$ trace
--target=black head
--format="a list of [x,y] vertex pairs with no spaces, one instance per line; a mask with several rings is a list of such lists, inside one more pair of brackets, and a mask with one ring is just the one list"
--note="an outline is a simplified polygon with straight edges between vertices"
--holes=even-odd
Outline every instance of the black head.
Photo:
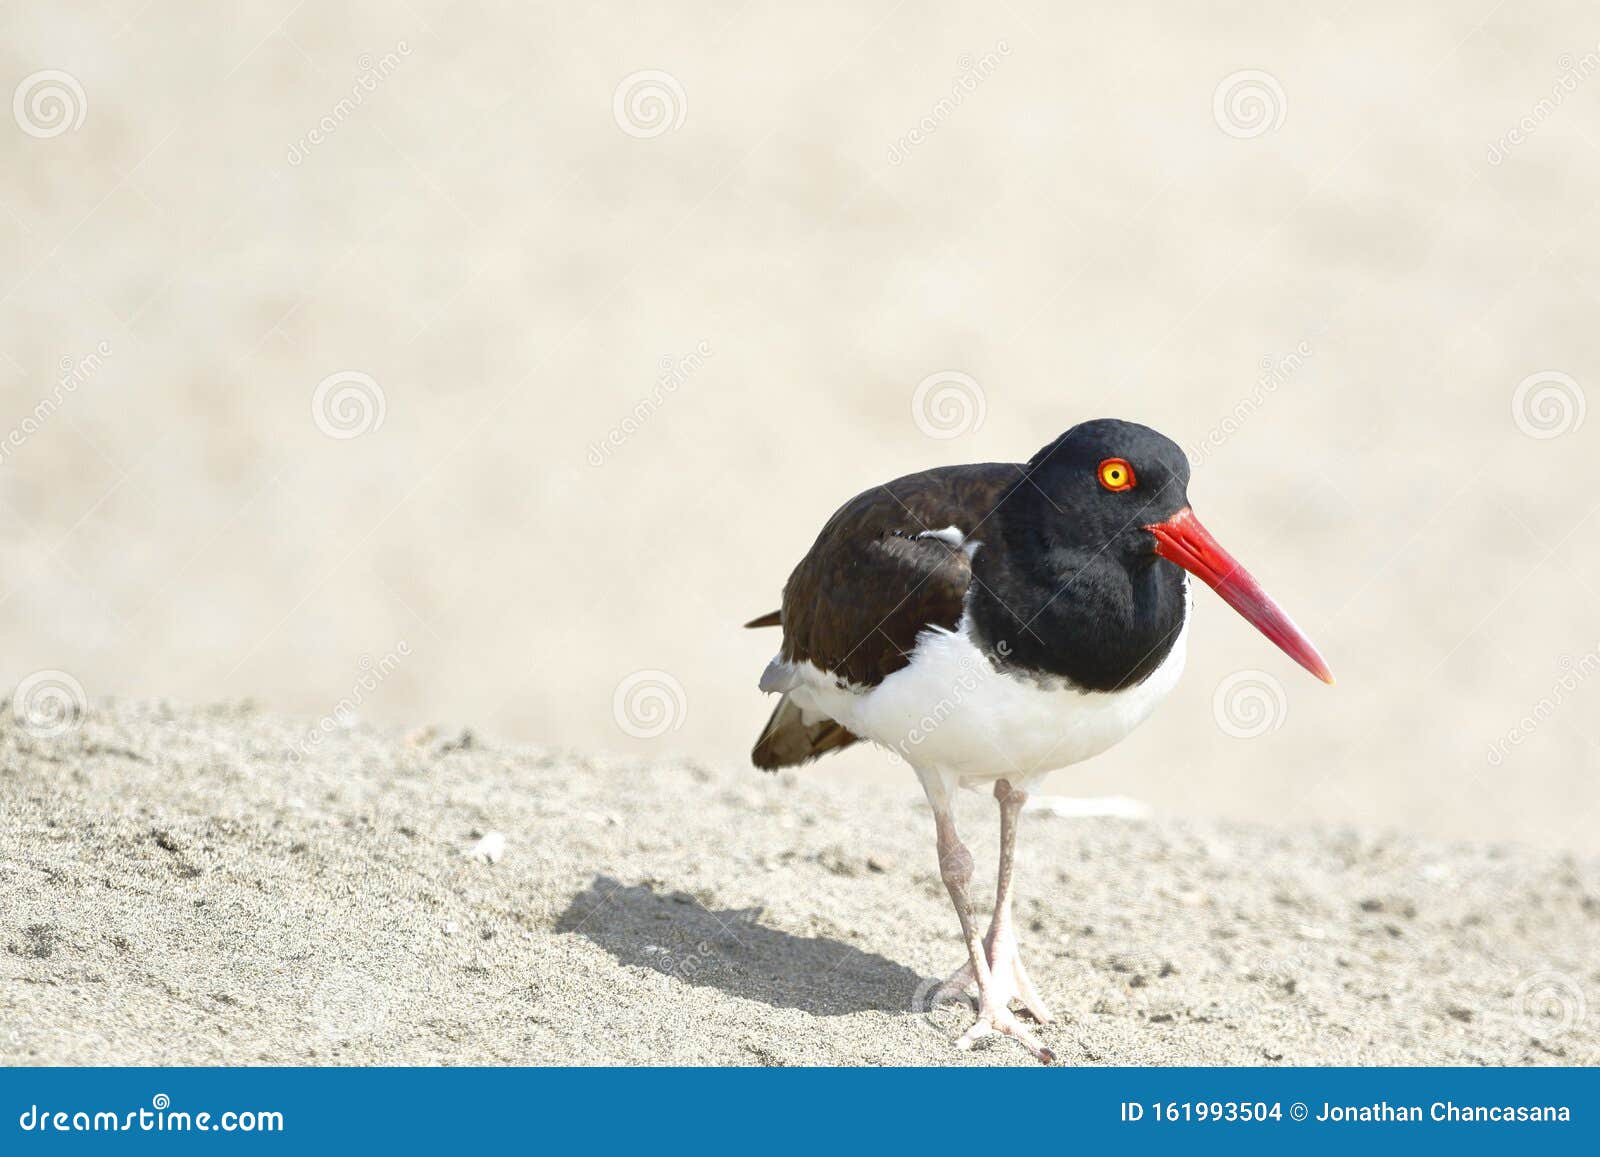
[[1313,645],[1249,574],[1202,525],[1190,507],[1187,492],[1191,468],[1177,444],[1146,426],[1103,418],[1077,425],[1035,455],[1007,496],[1000,513],[1007,551],[986,561],[980,550],[973,570],[982,587],[973,604],[986,637],[1017,639],[1015,651],[1024,667],[1065,675],[1087,689],[1114,690],[1141,681],[1164,659],[1186,617],[1185,571],[1199,578],[1308,671],[1330,683],[1333,677]]
[[1157,539],[1145,528],[1166,521],[1188,505],[1189,461],[1175,442],[1147,426],[1114,419],[1097,419],[1078,424],[1037,453],[1027,466],[1029,480],[1043,499],[1036,526],[1052,548],[1104,552],[1127,567],[1156,560]]

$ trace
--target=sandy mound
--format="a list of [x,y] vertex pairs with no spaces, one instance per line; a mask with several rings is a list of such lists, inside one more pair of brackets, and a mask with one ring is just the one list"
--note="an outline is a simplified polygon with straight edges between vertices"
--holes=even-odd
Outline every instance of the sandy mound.
[[[914,782],[823,787],[802,774],[768,778],[746,768],[609,759],[487,744],[467,733],[338,731],[311,745],[302,725],[237,706],[190,710],[128,703],[94,713],[68,734],[45,741],[22,733],[5,711],[0,788],[0,1056],[5,1063],[445,1063],[1032,1064],[1003,1040],[960,1055],[949,1044],[968,1020],[963,1009],[916,1010],[926,980],[960,961],[956,924],[935,870],[930,820]],[[1020,915],[1032,971],[1061,1019],[1043,1035],[1066,1063],[1600,1063],[1600,864],[1518,848],[1442,845],[1383,835],[1030,815],[1023,826]],[[982,872],[993,872],[994,804],[973,795],[962,815]]]

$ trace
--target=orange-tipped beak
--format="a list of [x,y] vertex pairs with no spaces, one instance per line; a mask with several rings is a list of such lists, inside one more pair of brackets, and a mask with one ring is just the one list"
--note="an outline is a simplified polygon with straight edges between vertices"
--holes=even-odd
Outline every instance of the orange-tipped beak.
[[1334,679],[1325,662],[1313,644],[1243,567],[1224,549],[1201,523],[1190,508],[1185,507],[1164,522],[1146,526],[1157,540],[1156,553],[1180,566],[1209,585],[1231,606],[1282,650],[1308,671],[1326,683],[1332,684]]

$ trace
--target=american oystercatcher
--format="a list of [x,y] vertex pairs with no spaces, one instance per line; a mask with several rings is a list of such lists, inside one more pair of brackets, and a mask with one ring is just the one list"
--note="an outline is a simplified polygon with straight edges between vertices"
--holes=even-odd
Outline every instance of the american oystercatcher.
[[[1075,426],[1024,463],[936,467],[860,493],[834,514],[785,584],[781,608],[746,625],[783,627],[783,645],[760,679],[761,690],[782,695],[751,756],[758,767],[771,770],[804,763],[864,739],[896,751],[916,771],[933,811],[940,871],[959,917],[969,959],[939,988],[935,1001],[978,989],[977,1022],[956,1042],[963,1048],[994,1032],[1015,1038],[1045,1063],[1054,1055],[1009,1007],[1017,999],[1040,1025],[1052,1017],[1019,958],[1012,918],[1012,866],[1018,818],[1029,793],[1047,772],[1091,758],[1128,735],[1174,687],[1184,665],[1190,598],[1188,575],[1197,576],[1305,669],[1330,684],[1333,676],[1311,642],[1199,522],[1188,503],[1189,462],[1175,442],[1142,425],[1104,418]],[[951,807],[955,788],[990,785],[1000,805],[1001,842],[996,903],[986,936],[979,933],[969,892],[974,863],[956,830]]]

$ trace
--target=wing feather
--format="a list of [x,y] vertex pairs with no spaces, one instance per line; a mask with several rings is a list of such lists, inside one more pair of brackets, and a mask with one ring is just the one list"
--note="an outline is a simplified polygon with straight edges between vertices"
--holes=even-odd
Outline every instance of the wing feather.
[[937,469],[901,478],[866,492],[846,503],[829,521],[785,586],[781,622],[784,630],[783,657],[794,664],[806,661],[852,685],[871,687],[908,664],[919,634],[932,627],[954,630],[960,621],[972,575],[972,558],[988,516],[1023,472],[1019,465],[989,464]]

